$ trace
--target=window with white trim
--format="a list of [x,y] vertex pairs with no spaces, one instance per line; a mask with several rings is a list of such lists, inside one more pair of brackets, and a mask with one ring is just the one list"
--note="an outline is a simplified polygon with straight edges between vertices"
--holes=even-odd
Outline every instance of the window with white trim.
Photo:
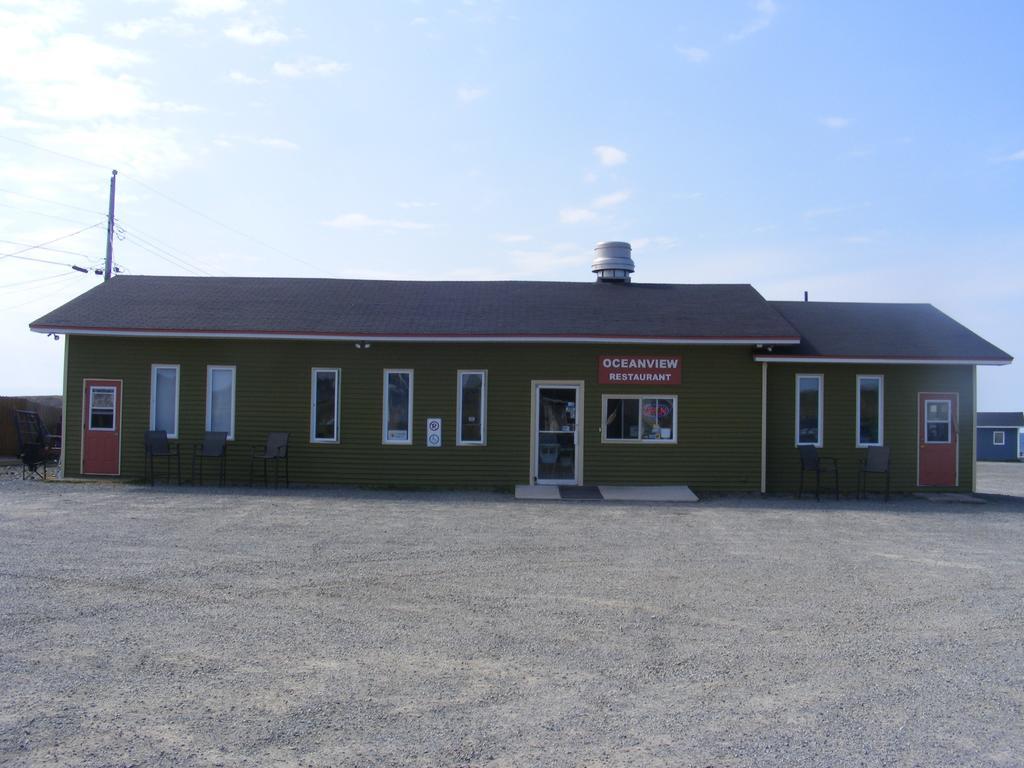
[[458,370],[457,420],[458,427],[456,445],[486,445],[486,386],[487,372],[482,370]]
[[169,439],[178,439],[178,431],[180,378],[180,365],[154,364],[151,367],[151,396],[149,430],[163,430]]
[[384,373],[383,404],[383,429],[382,440],[384,444],[412,445],[413,395],[413,371],[409,369],[386,369]]
[[334,443],[340,440],[340,369],[314,368],[311,375],[311,404],[310,441],[314,443]]
[[116,387],[94,386],[90,388],[89,421],[89,431],[116,431],[116,415],[115,411],[116,397]]
[[659,443],[677,443],[677,396],[638,396],[605,395],[602,397],[603,425],[602,442]]
[[227,440],[234,440],[235,433],[236,366],[208,366],[205,430],[211,432],[227,432]]
[[856,379],[857,387],[856,421],[857,431],[857,447],[879,446],[884,444],[884,378],[880,375],[858,375]]
[[1000,446],[1005,445],[1005,431],[993,431],[993,445]]
[[795,431],[796,445],[812,445],[818,447],[823,446],[823,374],[797,374],[796,379],[796,418]]

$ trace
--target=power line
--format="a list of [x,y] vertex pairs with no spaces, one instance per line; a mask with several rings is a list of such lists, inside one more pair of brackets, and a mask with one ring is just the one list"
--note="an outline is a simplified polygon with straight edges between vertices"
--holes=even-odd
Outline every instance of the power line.
[[99,215],[106,215],[105,213],[66,203],[46,198],[39,197],[26,194],[12,190],[0,188],[0,192],[54,205],[56,205],[89,213]]
[[318,271],[323,272],[323,267],[314,264],[267,243],[247,233],[218,220],[187,204],[177,200],[134,177],[122,175],[155,194],[184,209],[226,230],[251,241],[261,246]]
[[0,289],[10,289],[36,283],[58,280],[67,277],[68,273],[62,273],[55,275],[49,275],[44,277],[12,283],[9,283],[0,285]]
[[35,297],[23,303],[8,307],[6,309],[11,310],[15,310],[36,302],[43,301],[51,297],[64,292],[69,285],[66,281],[69,278],[74,277],[74,274],[63,276],[65,281],[60,281],[61,283],[60,287],[55,291]]
[[68,222],[80,225],[84,223],[79,219],[73,219],[63,216],[41,212],[9,204],[9,203],[0,202],[0,206],[30,214],[39,216]]
[[145,237],[139,234],[140,230],[136,227],[129,229],[119,226],[118,233],[134,239],[136,245],[145,244],[152,248],[181,263],[181,265],[208,276],[213,276],[212,274],[196,264],[193,263],[168,246],[164,247],[158,244],[153,236]]
[[[35,248],[40,250],[78,256],[90,259],[97,258],[95,254],[87,254],[82,252],[36,245]],[[0,239],[0,243],[11,245],[28,246],[32,244],[16,241]]]
[[[121,173],[122,178],[127,178],[153,193],[178,206],[236,235],[251,241],[265,248],[322,273],[325,272],[324,268],[298,257],[219,220],[195,208],[172,197],[149,185],[134,176]],[[32,143],[4,135],[0,135],[1,139],[25,146],[63,158],[106,170],[118,164],[104,165],[78,157],[46,148]]]
[[[99,222],[85,227],[79,230],[49,240],[42,243],[28,246],[12,253],[4,254],[0,254],[0,260],[7,258],[19,258],[27,260],[44,261],[19,255],[28,251],[40,248],[65,239],[75,236],[95,227],[100,226],[103,222]],[[58,262],[49,262],[53,264]],[[73,266],[68,263],[67,266]]]
[[113,166],[101,164],[68,154],[63,153],[40,146],[29,142],[4,135],[0,135],[0,139],[15,143],[57,156],[106,170]]
[[164,254],[144,244],[136,238],[132,237],[126,241],[128,244],[145,251],[158,258],[180,269],[184,269],[196,275],[203,275],[210,276],[210,274],[201,272],[195,267],[180,262],[180,260]]

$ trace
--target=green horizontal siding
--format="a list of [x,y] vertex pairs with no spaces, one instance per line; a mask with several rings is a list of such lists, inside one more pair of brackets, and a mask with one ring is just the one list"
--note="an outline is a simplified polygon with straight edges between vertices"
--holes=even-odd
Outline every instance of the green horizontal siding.
[[[351,342],[323,342],[145,339],[69,336],[66,469],[76,475],[80,466],[83,378],[123,378],[122,476],[139,478],[143,473],[143,433],[148,427],[151,364],[180,364],[180,434],[186,475],[190,448],[204,431],[207,364],[237,367],[236,440],[229,446],[229,475],[232,482],[247,481],[250,447],[262,443],[268,431],[289,431],[292,479],[313,483],[506,486],[530,482],[531,380],[580,380],[584,382],[583,481],[589,483],[689,484],[699,490],[758,490],[760,475],[760,365],[753,364],[749,347],[619,347],[602,345],[410,344],[375,343],[361,351]],[[613,394],[675,394],[678,398],[678,445],[601,444],[601,396]],[[600,354],[681,355],[682,383],[676,387],[614,386],[597,384],[597,359]],[[383,369],[415,369],[413,446],[381,445]],[[458,369],[488,370],[487,446],[455,446],[457,374]],[[337,445],[309,443],[310,379],[312,367],[341,368],[341,441]],[[444,447],[430,450],[424,444],[426,417],[442,418]]]
[[[954,490],[972,491],[974,445],[973,414],[974,368],[970,366],[814,364],[769,364],[767,431],[767,491],[772,492],[792,492],[798,489],[800,462],[795,440],[796,374],[822,374],[824,378],[824,439],[820,455],[837,458],[839,465],[841,490],[849,494],[855,492],[858,470],[867,449],[856,448],[856,376],[861,375],[884,375],[884,444],[891,447],[892,490],[902,492],[917,491],[918,392],[959,392],[959,486]],[[882,486],[882,479],[873,477],[869,480],[874,490]],[[813,476],[809,474],[804,482],[813,484]]]

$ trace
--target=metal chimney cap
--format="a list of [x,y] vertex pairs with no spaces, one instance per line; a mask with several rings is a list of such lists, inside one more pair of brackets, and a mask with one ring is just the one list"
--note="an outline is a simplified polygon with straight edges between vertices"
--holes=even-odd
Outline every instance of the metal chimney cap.
[[598,243],[595,247],[595,254],[592,263],[592,271],[596,274],[598,282],[629,282],[631,274],[636,270],[631,254],[631,243],[620,241],[607,241]]

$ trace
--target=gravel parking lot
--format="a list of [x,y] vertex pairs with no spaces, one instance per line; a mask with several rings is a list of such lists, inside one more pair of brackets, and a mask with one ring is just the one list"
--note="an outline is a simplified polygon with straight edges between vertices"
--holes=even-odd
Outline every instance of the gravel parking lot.
[[0,763],[7,765],[146,766],[277,765],[1007,766],[1024,764],[1024,465],[1007,465],[984,504],[936,503],[913,498],[882,502],[723,498],[690,505],[519,502],[502,495],[303,490],[253,491],[0,481]]

